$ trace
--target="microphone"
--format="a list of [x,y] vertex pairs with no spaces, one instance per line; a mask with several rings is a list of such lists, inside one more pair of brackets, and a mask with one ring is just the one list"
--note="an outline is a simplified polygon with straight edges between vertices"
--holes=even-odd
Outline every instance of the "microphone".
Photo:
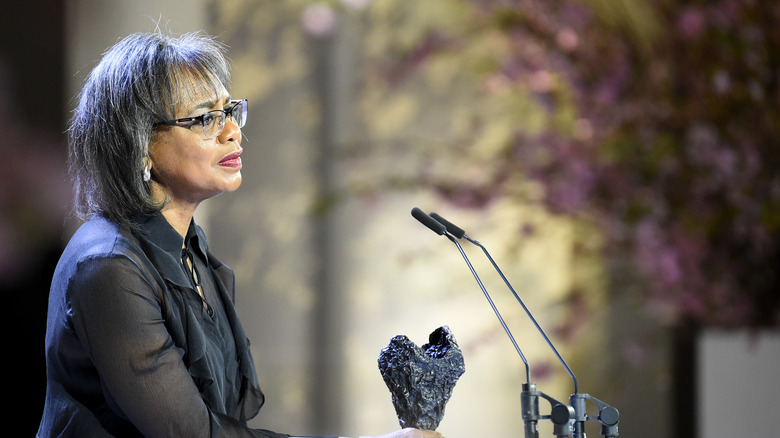
[[[601,434],[606,438],[616,438],[618,434],[619,411],[615,408],[589,394],[579,393],[577,380],[571,369],[565,361],[496,263],[484,245],[466,235],[465,231],[434,212],[428,215],[415,208],[412,215],[439,235],[444,235],[456,245],[512,341],[526,365],[527,382],[523,384],[521,399],[526,438],[538,438],[537,423],[539,419],[550,419],[554,425],[554,436],[561,437],[585,438],[584,426],[586,421],[599,420],[601,424]],[[530,367],[522,354],[462,248],[457,240],[464,238],[481,249],[521,306],[572,379],[575,391],[569,398],[570,405],[566,405],[536,389],[536,384],[530,381]],[[541,396],[551,404],[551,414],[547,416],[540,416],[538,403]],[[588,401],[596,404],[600,414],[596,417],[589,416],[586,407]]]
[[[538,427],[538,420],[548,418],[554,423],[554,434],[559,437],[570,437],[570,429],[569,420],[574,417],[575,413],[571,407],[566,405],[536,389],[536,384],[531,381],[530,366],[489,294],[457,239],[465,236],[465,232],[453,224],[438,216],[435,218],[416,207],[412,211],[412,216],[439,235],[444,235],[456,245],[482,291],[522,360],[525,366],[526,378],[521,395],[521,402],[522,416],[524,423],[524,437],[529,438],[539,438]],[[551,404],[552,412],[550,416],[544,416],[540,415],[539,398],[543,398]]]
[[456,245],[474,277],[513,345],[525,365],[527,383],[530,383],[530,368],[529,364],[496,306],[470,261],[455,237],[453,237],[446,226],[420,209],[416,207],[411,210],[412,216],[424,225],[439,235],[444,235]]
[[439,235],[443,235],[447,230],[446,226],[440,222],[435,220],[430,216],[417,207],[412,209],[411,214],[412,216],[424,225]]
[[465,231],[434,212],[431,212],[429,216],[437,222],[445,226],[446,230],[455,237],[459,239],[466,237]]
[[560,354],[525,304],[487,250],[482,244],[466,235],[465,231],[442,217],[435,212],[431,212],[429,216],[435,221],[442,225],[446,228],[447,232],[459,239],[463,238],[482,249],[485,254],[493,266],[524,310],[539,332],[562,364],[573,381],[574,390],[574,394],[578,394],[578,383],[576,378],[571,369]]

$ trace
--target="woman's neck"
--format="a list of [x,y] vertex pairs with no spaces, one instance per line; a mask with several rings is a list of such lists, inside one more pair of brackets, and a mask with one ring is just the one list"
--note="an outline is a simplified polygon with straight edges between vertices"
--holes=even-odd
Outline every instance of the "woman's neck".
[[194,210],[189,213],[179,209],[173,209],[166,206],[161,212],[167,221],[182,237],[182,242],[186,235],[193,217]]
[[157,184],[152,184],[153,194],[153,198],[159,202],[165,199],[165,205],[161,212],[164,217],[167,221],[182,237],[183,245],[184,240],[198,204],[179,200],[166,195]]

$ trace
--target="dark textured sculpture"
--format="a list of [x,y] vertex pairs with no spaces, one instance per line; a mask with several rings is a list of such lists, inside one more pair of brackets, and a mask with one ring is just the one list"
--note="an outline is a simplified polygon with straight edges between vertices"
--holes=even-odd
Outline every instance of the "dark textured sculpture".
[[429,343],[419,347],[403,335],[394,336],[388,345],[381,351],[378,361],[381,374],[392,395],[392,401],[402,428],[411,427],[426,430],[435,430],[443,417],[446,404],[458,379],[465,371],[463,355],[448,326],[442,326],[430,334]]

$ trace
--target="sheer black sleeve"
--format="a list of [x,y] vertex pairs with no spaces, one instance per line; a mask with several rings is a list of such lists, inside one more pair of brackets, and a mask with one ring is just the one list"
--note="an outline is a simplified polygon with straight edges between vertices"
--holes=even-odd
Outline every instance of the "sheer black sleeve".
[[155,296],[154,288],[142,275],[138,267],[126,257],[90,259],[81,263],[68,289],[68,293],[73,329],[97,370],[108,407],[120,417],[133,424],[147,438],[168,437],[254,437],[277,438],[289,436],[269,431],[250,429],[245,424],[226,415],[209,411],[181,358],[187,353],[175,346],[165,326],[160,297]]

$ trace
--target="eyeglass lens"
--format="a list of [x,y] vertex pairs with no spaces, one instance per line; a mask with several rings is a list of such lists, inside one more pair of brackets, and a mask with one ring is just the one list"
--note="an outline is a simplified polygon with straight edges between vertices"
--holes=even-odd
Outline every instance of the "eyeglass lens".
[[248,110],[248,105],[246,99],[235,101],[231,101],[230,106],[223,110],[218,110],[208,113],[204,119],[203,127],[204,133],[207,138],[213,138],[221,134],[225,125],[226,117],[229,117],[240,129],[244,126],[246,122]]

